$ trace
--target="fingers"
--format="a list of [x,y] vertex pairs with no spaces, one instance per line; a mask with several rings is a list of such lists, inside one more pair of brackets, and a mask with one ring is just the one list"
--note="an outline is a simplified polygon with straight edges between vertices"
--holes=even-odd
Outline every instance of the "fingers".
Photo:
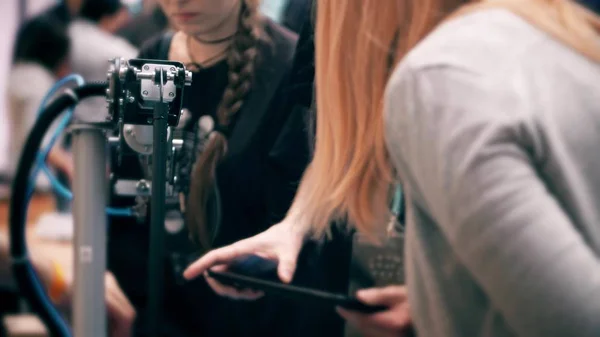
[[411,320],[409,314],[408,306],[399,306],[383,312],[372,314],[366,314],[349,310],[342,308],[337,308],[337,312],[350,324],[358,328],[366,336],[371,336],[365,332],[368,331],[378,331],[378,333],[373,335],[374,336],[399,336],[411,324]]
[[379,305],[387,306],[389,309],[382,312],[371,314],[366,314],[348,310],[341,308],[338,311],[341,316],[349,322],[361,330],[374,330],[392,331],[396,335],[410,325],[411,321],[406,289],[404,286],[390,286],[382,288],[375,288],[362,290],[357,293],[357,298],[365,304],[374,306]]
[[214,279],[207,275],[205,276],[206,280],[210,287],[219,295],[228,297],[233,299],[244,300],[256,300],[264,295],[262,292],[250,290],[241,290],[223,285]]
[[391,306],[407,301],[407,291],[405,286],[394,285],[382,288],[375,288],[365,289],[358,291],[356,295],[357,299],[364,303],[368,305],[374,306],[381,305],[387,306]]
[[240,257],[254,253],[259,247],[259,243],[251,238],[249,238],[228,246],[211,251],[190,265],[184,272],[184,277],[189,280],[205,273],[206,270],[217,264],[228,264]]
[[105,273],[105,283],[106,289],[105,298],[107,306],[107,312],[111,329],[111,337],[130,337],[134,320],[136,315],[135,310],[125,295],[120,288],[114,276],[110,273]]
[[354,327],[360,332],[362,336],[367,337],[398,337],[398,335],[392,330],[372,324],[366,317],[367,315],[361,314],[357,312],[350,311],[342,308],[338,308],[337,310],[341,317],[345,319],[350,325]]
[[133,323],[134,316],[133,311],[129,311],[129,309],[125,307],[121,304],[123,302],[112,292],[107,294],[106,303],[107,301],[107,312],[111,334],[109,335],[112,337],[130,337]]

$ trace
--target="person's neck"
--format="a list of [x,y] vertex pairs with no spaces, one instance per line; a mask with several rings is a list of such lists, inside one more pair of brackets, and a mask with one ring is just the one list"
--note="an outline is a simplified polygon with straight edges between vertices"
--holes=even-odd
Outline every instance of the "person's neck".
[[233,39],[233,35],[237,32],[240,12],[241,1],[239,1],[237,5],[233,8],[231,13],[216,27],[212,31],[200,34],[190,36],[191,38],[188,47],[188,52],[193,59],[198,62],[208,59],[228,48]]

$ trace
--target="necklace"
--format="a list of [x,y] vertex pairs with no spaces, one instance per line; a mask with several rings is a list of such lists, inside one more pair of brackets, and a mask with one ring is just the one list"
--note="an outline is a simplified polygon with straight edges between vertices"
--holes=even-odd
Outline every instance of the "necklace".
[[190,71],[199,71],[207,68],[214,64],[218,61],[225,55],[226,55],[230,48],[229,46],[223,50],[210,57],[209,57],[202,61],[198,61],[192,56],[191,52],[191,43],[192,37],[188,34],[186,41],[187,56],[190,61],[186,66]]
[[236,33],[234,33],[230,35],[219,39],[211,40],[205,40],[201,38],[196,36],[195,39],[200,42],[204,44],[219,44],[230,40],[234,37]]

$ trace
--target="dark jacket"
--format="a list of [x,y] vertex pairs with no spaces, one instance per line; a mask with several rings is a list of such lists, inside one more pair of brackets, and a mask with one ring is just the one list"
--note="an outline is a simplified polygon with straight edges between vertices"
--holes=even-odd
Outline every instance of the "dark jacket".
[[285,8],[283,15],[282,22],[285,26],[291,30],[300,34],[300,32],[304,25],[307,17],[311,17],[310,16],[312,5],[313,0],[289,0]]
[[[259,46],[259,60],[254,75],[252,90],[246,98],[229,137],[227,155],[217,169],[217,181],[221,196],[221,208],[222,218],[217,235],[215,246],[225,245],[261,232],[282,219],[290,205],[301,175],[306,165],[306,160],[296,161],[291,167],[286,161],[285,153],[306,146],[306,137],[296,137],[292,130],[304,128],[290,120],[292,114],[284,107],[286,90],[296,42],[295,35],[271,22],[265,26],[267,37]],[[178,233],[177,237],[169,238],[170,243],[167,251],[164,292],[165,302],[163,312],[164,334],[171,337],[204,336],[211,337],[234,336],[279,336],[290,327],[283,324],[284,320],[275,320],[271,312],[280,312],[278,300],[265,299],[254,302],[240,302],[216,296],[202,277],[190,282],[182,281],[176,256],[188,256],[193,253],[194,247],[185,234]],[[132,219],[116,219],[111,219],[109,238],[109,267],[117,278],[123,289],[138,311],[139,335],[145,335],[145,310],[148,298],[147,293],[149,237],[148,223],[138,224]],[[160,44],[169,39],[167,35],[149,42],[142,50],[140,57],[145,58],[166,59],[168,49],[160,48]],[[184,108],[213,87],[210,83],[206,83],[202,90],[194,92],[194,82],[191,89],[184,94]],[[127,169],[126,176],[141,178],[142,171],[138,161],[133,160],[120,167]],[[221,86],[221,92],[214,95],[220,97],[224,88],[217,79],[226,76],[226,71],[217,71],[214,80],[210,77],[202,77],[207,82],[213,81],[217,87]],[[113,205],[120,206],[132,201],[114,197]],[[204,107],[195,107],[197,112]]]

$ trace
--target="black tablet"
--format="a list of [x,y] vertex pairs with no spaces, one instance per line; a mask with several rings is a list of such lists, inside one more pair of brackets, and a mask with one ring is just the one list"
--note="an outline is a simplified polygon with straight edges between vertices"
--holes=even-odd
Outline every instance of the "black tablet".
[[388,309],[383,306],[369,306],[350,296],[326,292],[309,288],[299,287],[279,282],[252,277],[233,272],[217,272],[208,270],[208,275],[222,284],[240,289],[250,289],[264,292],[264,293],[300,301],[310,301],[317,304],[333,306],[339,306],[347,309],[364,313],[374,313]]

